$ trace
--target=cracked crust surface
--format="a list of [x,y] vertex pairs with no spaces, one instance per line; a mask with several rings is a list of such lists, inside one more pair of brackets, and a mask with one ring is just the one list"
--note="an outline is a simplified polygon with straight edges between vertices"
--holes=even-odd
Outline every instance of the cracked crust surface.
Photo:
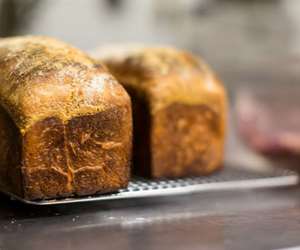
[[97,58],[103,61],[110,70],[128,91],[132,98],[134,121],[134,171],[142,176],[163,177],[176,177],[207,174],[221,167],[223,158],[223,150],[225,133],[226,111],[226,94],[223,86],[206,64],[187,53],[173,48],[140,47],[136,48],[124,49],[119,53],[109,54],[104,48],[97,51]]
[[[17,193],[29,199],[37,199],[50,198],[74,195],[86,195],[98,192],[109,192],[128,185],[131,142],[131,110],[130,99],[123,87],[101,66],[80,51],[50,37],[21,37],[0,39],[0,126],[4,128],[4,132],[0,133],[0,158],[4,160],[0,168],[0,187]],[[18,149],[20,155],[19,160],[11,161],[15,157],[8,152]],[[14,173],[10,175],[11,169],[15,169]],[[9,124],[14,124],[11,130]]]

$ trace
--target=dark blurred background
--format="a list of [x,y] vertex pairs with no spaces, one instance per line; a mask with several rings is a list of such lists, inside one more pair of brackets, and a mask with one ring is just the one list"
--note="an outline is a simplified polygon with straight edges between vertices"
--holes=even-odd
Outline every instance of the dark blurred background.
[[[0,0],[0,36],[7,36],[31,34],[47,35],[57,37],[85,50],[90,50],[102,44],[117,43],[132,43],[169,44],[184,48],[200,55],[205,58],[222,77],[226,85],[242,84],[249,81],[254,82],[263,80],[266,76],[261,76],[262,80],[256,75],[261,73],[252,74],[252,69],[264,67],[278,67],[283,71],[287,70],[294,75],[296,70],[294,66],[290,68],[290,63],[294,64],[299,62],[298,55],[300,51],[300,2],[296,0],[168,0],[161,1],[157,0],[62,0],[58,1],[46,0]],[[281,76],[276,69],[273,76],[277,81]]]
[[[101,45],[127,43],[165,44],[183,48],[201,56],[212,66],[224,83],[228,90],[232,106],[231,111],[235,111],[238,107],[234,104],[241,90],[244,94],[247,87],[247,93],[257,92],[257,89],[264,89],[264,93],[274,101],[278,100],[276,96],[280,92],[292,89],[292,92],[300,92],[299,84],[300,74],[299,68],[300,62],[300,0],[157,0],[62,0],[58,1],[48,0],[0,0],[0,37],[29,34],[53,36],[68,42],[88,52]],[[248,162],[262,161],[249,154],[245,154],[235,135],[235,112],[231,112],[229,144],[229,149],[238,152],[227,157],[231,161],[235,161],[230,156],[244,155],[238,158]],[[277,112],[270,103],[257,105],[256,100],[249,100],[255,102],[253,106],[259,109],[263,106],[270,105],[268,112],[272,114],[266,117],[273,118],[272,113]],[[281,106],[290,105],[286,97]],[[259,120],[263,115],[256,114],[255,119]],[[262,120],[259,122],[266,127],[266,121]],[[293,97],[300,100],[300,94]],[[246,109],[242,99],[241,104]],[[273,122],[267,121],[268,126]],[[268,131],[273,129],[268,127]]]
[[31,34],[42,34],[56,37],[71,43],[78,47],[88,50],[102,44],[112,43],[135,42],[167,44],[172,44],[199,53],[220,72],[236,70],[242,70],[256,64],[260,60],[271,62],[280,60],[280,64],[284,64],[286,60],[294,60],[300,52],[299,42],[300,38],[300,2],[296,0],[177,0],[75,0],[62,0],[58,1],[46,0],[0,0],[0,36],[5,36]]

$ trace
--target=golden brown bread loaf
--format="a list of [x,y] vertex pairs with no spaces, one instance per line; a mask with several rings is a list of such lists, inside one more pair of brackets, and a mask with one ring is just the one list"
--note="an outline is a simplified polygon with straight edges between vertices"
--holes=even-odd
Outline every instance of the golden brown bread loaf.
[[209,68],[203,62],[198,61],[189,54],[172,48],[133,48],[124,50],[100,48],[93,56],[104,62],[112,73],[126,89],[131,97],[133,105],[134,135],[133,157],[134,161],[134,173],[144,176],[160,177],[178,177],[208,174],[222,166],[226,113],[226,96],[224,88]]
[[97,192],[110,192],[128,185],[132,127],[130,98],[124,89],[105,69],[80,51],[54,39],[43,37],[16,37],[0,39],[0,188],[5,191],[12,192],[28,199],[39,199],[93,194]]

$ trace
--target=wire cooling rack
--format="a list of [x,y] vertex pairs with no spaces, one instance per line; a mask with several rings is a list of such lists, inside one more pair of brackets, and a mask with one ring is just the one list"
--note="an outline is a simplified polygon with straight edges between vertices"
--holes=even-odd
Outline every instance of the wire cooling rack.
[[105,194],[99,194],[91,196],[54,199],[46,200],[29,201],[10,193],[5,193],[13,199],[20,201],[27,204],[36,205],[52,205],[87,202],[124,199],[140,198],[186,194],[199,192],[249,188],[258,188],[295,185],[298,183],[299,179],[297,174],[293,171],[281,169],[276,169],[269,173],[260,173],[247,170],[228,167],[212,175],[203,177],[181,178],[174,179],[152,180],[142,178],[134,177],[126,189],[122,189],[115,193]]

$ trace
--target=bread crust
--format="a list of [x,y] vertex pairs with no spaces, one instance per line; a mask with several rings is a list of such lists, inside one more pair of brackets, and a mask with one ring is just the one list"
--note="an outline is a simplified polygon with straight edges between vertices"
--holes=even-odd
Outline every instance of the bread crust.
[[[101,64],[97,63],[79,50],[64,43],[48,37],[35,37],[29,36],[0,39],[0,114],[0,126],[7,127],[10,122],[14,125],[12,134],[17,134],[18,140],[12,139],[8,131],[1,134],[6,146],[0,146],[0,156],[6,154],[4,162],[1,167],[0,188],[12,191],[28,199],[40,199],[71,196],[72,195],[87,195],[99,192],[111,192],[128,185],[132,129],[130,98],[124,89],[116,80]],[[19,159],[13,163],[9,163],[13,157],[5,153],[8,148],[19,148]],[[4,174],[11,180],[19,179],[13,185],[13,181],[4,182]],[[15,175],[8,174],[9,169],[15,169]]]
[[[187,53],[173,48],[146,48],[125,49],[119,54],[115,53],[110,56],[107,52],[101,57],[101,48],[97,53],[97,58],[105,63],[108,68],[124,86],[132,97],[134,121],[134,171],[141,175],[159,178],[166,177],[179,177],[208,174],[222,167],[226,120],[226,94],[223,86],[214,74],[206,64]],[[143,117],[143,123],[137,121]]]

